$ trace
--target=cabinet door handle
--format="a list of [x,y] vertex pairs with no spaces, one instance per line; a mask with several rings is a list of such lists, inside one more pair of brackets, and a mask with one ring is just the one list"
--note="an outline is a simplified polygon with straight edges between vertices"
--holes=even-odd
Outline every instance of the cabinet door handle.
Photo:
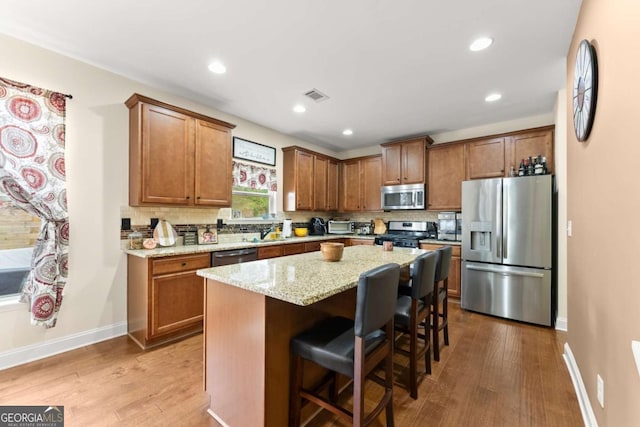
[[190,196],[186,196],[186,199],[189,200],[190,198]]
[[200,200],[201,198],[201,196],[197,196],[197,199]]

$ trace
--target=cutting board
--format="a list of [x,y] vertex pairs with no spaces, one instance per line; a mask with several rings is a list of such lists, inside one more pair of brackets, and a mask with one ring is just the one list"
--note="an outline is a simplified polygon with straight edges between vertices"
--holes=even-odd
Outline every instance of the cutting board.
[[383,220],[381,219],[375,219],[374,222],[374,228],[373,233],[376,234],[383,234],[386,232],[387,228]]

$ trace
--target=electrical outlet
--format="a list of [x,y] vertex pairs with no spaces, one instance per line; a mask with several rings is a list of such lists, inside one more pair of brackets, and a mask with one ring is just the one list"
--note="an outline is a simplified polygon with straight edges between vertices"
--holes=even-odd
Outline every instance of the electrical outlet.
[[567,235],[568,237],[572,237],[572,222],[573,221],[569,220],[567,222]]
[[601,407],[604,408],[604,384],[603,380],[599,374],[597,376],[597,399],[600,404]]

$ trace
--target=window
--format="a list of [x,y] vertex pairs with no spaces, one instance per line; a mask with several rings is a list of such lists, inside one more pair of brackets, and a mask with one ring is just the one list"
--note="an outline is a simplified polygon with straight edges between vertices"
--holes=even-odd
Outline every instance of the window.
[[275,202],[276,192],[263,189],[251,189],[234,185],[232,193],[232,219],[269,219],[275,215]]
[[38,235],[41,220],[14,205],[9,197],[0,192],[0,230],[2,230],[0,241],[0,299],[7,297],[14,298],[19,294],[22,282],[30,270],[32,250]]

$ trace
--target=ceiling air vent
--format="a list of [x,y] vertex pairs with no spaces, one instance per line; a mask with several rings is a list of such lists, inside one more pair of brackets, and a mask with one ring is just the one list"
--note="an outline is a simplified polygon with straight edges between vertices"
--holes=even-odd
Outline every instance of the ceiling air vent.
[[314,89],[311,90],[305,93],[304,95],[310,98],[316,102],[321,102],[327,99],[329,99],[329,97],[321,92],[314,88]]

